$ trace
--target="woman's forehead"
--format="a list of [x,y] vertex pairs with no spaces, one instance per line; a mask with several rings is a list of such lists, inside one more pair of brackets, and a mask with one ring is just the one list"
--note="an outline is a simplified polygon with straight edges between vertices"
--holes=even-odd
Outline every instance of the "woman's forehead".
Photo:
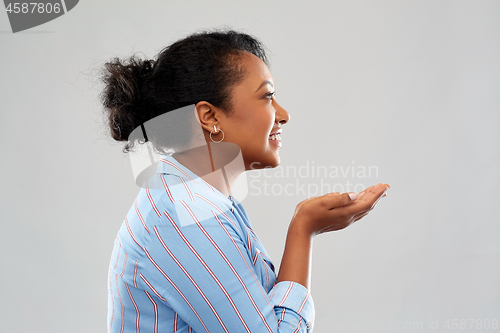
[[246,73],[245,79],[240,83],[244,84],[257,85],[255,89],[259,88],[263,82],[268,81],[274,86],[274,82],[271,74],[267,66],[261,59],[250,53],[245,53],[241,60],[244,67],[245,67]]

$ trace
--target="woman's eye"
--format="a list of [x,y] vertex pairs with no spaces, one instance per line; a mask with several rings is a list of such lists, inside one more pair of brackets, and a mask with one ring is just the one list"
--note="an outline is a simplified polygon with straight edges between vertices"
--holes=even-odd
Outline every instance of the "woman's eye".
[[265,97],[266,98],[272,100],[274,98],[275,94],[275,92],[270,92],[266,94]]

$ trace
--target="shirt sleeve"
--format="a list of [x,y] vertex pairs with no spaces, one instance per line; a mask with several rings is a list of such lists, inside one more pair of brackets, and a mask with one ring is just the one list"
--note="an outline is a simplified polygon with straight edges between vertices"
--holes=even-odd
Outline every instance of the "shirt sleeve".
[[160,224],[154,225],[148,245],[143,248],[147,259],[141,273],[144,289],[177,312],[182,319],[197,332],[311,332],[314,313],[313,300],[306,288],[295,282],[283,281],[276,284],[268,294],[256,273],[241,226],[230,212],[217,209],[201,209],[193,203],[181,201],[164,211]]

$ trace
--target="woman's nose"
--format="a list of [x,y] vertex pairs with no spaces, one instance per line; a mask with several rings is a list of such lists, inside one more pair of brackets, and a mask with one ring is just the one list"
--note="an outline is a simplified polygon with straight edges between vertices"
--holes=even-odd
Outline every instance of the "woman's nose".
[[288,123],[290,119],[290,116],[288,112],[276,102],[275,101],[276,107],[276,114],[275,119],[276,117],[276,122],[282,125]]

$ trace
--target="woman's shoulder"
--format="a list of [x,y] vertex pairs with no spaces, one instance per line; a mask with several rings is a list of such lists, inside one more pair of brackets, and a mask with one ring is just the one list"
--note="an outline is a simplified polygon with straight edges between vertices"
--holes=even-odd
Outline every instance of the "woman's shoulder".
[[231,201],[200,178],[189,178],[174,174],[164,173],[157,173],[151,177],[145,182],[138,195],[134,203],[134,207],[130,208],[129,215],[137,215],[141,221],[140,215],[146,224],[156,225],[166,223],[172,220],[180,226],[194,223],[212,221],[217,215],[220,219],[232,221],[236,219],[234,215],[234,208]]

